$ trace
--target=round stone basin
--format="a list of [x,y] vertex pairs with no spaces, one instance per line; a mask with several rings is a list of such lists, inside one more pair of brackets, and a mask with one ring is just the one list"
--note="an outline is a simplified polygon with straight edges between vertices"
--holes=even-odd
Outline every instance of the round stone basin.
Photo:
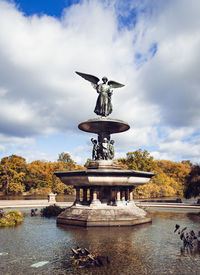
[[78,128],[83,131],[93,133],[99,134],[100,133],[105,132],[110,134],[123,132],[129,130],[130,126],[125,122],[121,120],[116,119],[106,118],[100,117],[102,118],[92,119],[88,120],[83,122],[78,125]]
[[140,171],[131,170],[109,169],[89,169],[85,170],[69,171],[60,172],[56,172],[55,175],[60,178],[63,183],[67,185],[80,186],[136,186],[146,184],[150,179],[152,177],[156,174],[153,173]]

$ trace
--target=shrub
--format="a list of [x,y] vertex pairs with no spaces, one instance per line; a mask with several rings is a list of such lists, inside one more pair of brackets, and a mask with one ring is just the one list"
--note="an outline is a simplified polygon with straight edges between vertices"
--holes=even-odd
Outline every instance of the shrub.
[[53,205],[51,205],[46,207],[42,209],[41,210],[41,216],[46,217],[54,217],[58,216],[61,212],[65,210],[65,209],[60,207],[55,204]]
[[8,211],[4,213],[3,214],[1,218],[0,219],[0,227],[13,226],[20,224],[23,220],[23,215],[20,211],[14,210],[16,211]]

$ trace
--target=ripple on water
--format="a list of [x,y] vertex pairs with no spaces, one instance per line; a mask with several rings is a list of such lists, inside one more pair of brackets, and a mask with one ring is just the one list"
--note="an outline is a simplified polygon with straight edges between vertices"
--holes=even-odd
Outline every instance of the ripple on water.
[[[23,223],[15,228],[4,228],[0,230],[1,253],[8,253],[4,255],[0,255],[0,266],[1,274],[82,274],[121,274],[147,275],[168,274],[196,274],[200,273],[200,255],[193,255],[189,252],[181,253],[180,250],[182,243],[178,235],[173,233],[176,222],[183,226],[187,226],[189,230],[193,229],[196,233],[199,229],[200,217],[196,214],[150,211],[153,220],[153,224],[148,224],[132,227],[98,228],[90,228],[70,227],[56,226],[56,221],[54,218],[50,219],[26,216]],[[93,252],[95,251],[102,255],[110,255],[111,263],[99,268],[93,268],[83,269],[72,267],[70,263],[71,247],[85,247]],[[41,261],[49,261],[46,265],[36,268],[30,266]]]

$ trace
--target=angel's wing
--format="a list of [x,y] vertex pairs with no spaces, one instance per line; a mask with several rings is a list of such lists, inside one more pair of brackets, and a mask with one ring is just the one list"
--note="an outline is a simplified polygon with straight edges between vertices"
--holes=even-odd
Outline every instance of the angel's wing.
[[95,84],[97,84],[99,82],[99,78],[97,78],[97,77],[92,75],[79,72],[76,71],[76,75],[77,74],[86,80],[87,80],[92,83]]
[[119,88],[125,86],[125,85],[111,80],[109,82],[108,80],[108,85],[112,88]]

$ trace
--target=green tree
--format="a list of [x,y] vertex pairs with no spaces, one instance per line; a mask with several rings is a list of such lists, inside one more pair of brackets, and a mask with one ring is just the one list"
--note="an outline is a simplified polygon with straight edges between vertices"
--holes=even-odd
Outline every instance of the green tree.
[[129,152],[126,154],[126,158],[118,159],[119,164],[124,168],[128,169],[146,171],[151,172],[155,170],[156,166],[156,165],[152,156],[150,156],[150,153],[146,150],[145,150],[140,149],[133,152]]
[[69,185],[65,185],[59,178],[54,175],[53,174],[52,183],[53,181],[52,187],[52,191],[53,193],[62,194],[73,194],[74,191],[73,186]]
[[76,164],[72,159],[69,153],[61,152],[63,153],[60,153],[57,161],[59,162],[63,162],[65,164],[66,168],[71,169],[73,169],[74,168]]

